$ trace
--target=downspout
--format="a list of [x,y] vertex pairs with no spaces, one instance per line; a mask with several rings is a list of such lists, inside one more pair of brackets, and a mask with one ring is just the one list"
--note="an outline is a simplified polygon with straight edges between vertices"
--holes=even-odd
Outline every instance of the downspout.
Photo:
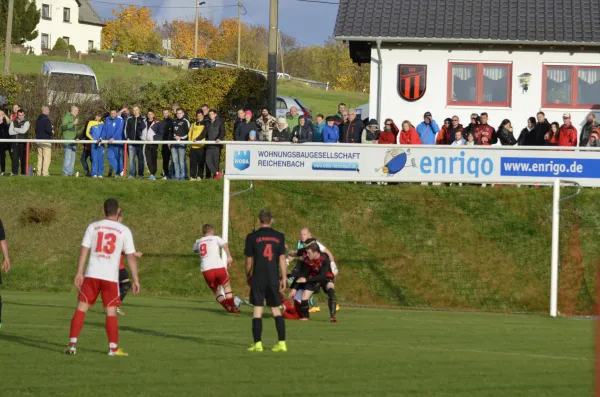
[[377,122],[381,124],[381,103],[382,81],[382,63],[381,46],[382,42],[379,38],[376,42],[377,47],[378,59],[378,71],[377,94]]

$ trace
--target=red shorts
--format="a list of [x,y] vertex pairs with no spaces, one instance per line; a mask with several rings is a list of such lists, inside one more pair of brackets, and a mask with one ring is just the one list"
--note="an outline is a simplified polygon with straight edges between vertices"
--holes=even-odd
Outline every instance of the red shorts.
[[227,283],[230,281],[226,268],[220,268],[212,269],[202,272],[208,286],[212,289],[217,289],[218,287]]
[[118,282],[115,282],[85,277],[78,296],[79,301],[90,305],[94,305],[99,294],[101,294],[104,307],[119,307],[122,303],[120,299]]

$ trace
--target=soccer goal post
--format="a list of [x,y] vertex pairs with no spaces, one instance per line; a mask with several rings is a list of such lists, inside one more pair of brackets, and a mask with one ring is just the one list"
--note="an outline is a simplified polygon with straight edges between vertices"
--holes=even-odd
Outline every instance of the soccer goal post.
[[223,237],[242,254],[243,236],[258,227],[256,217],[261,208],[270,208],[276,220],[274,227],[283,232],[290,247],[298,241],[300,229],[308,227],[316,238],[332,251],[339,268],[338,293],[346,303],[365,306],[390,306],[442,310],[468,310],[519,313],[546,313],[553,317],[564,315],[592,315],[594,308],[592,257],[593,247],[582,242],[582,238],[592,237],[593,232],[584,225],[589,221],[577,206],[581,189],[574,184],[557,179],[551,186],[423,186],[419,184],[384,185],[380,184],[258,180],[248,187],[251,181],[243,177],[225,175],[223,206]]

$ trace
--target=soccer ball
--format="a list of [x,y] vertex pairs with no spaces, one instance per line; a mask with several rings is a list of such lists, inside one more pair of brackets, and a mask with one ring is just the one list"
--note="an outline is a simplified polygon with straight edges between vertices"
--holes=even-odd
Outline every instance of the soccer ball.
[[243,302],[241,298],[237,296],[235,296],[234,299],[234,307],[239,310]]

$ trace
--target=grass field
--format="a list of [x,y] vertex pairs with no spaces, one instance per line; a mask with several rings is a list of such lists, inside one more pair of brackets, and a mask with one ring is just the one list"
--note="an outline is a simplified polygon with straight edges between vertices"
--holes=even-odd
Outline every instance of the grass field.
[[331,91],[326,91],[322,89],[313,87],[309,87],[299,83],[291,81],[290,82],[280,81],[278,84],[278,94],[284,96],[297,97],[311,109],[314,117],[321,112],[325,117],[337,114],[337,107],[339,103],[346,103],[349,108],[360,106],[369,102],[369,98],[368,94],[357,92]]
[[[229,315],[209,299],[128,297],[125,302],[126,316],[120,318],[120,344],[131,356],[126,358],[105,356],[107,349],[104,320],[99,307],[88,313],[75,357],[60,354],[68,341],[69,324],[75,305],[75,293],[65,294],[4,292],[4,327],[1,331],[3,394],[7,396],[237,396],[349,396],[522,397],[590,396],[592,392],[593,351],[592,346],[592,321],[531,316],[341,308],[337,325],[328,323],[326,313],[315,314],[310,322],[286,321],[289,353],[249,353],[245,351],[251,342],[250,308],[244,306],[240,316]],[[263,342],[270,347],[276,340],[273,320],[268,316],[264,321]],[[9,285],[13,282],[9,276],[4,279]]]

